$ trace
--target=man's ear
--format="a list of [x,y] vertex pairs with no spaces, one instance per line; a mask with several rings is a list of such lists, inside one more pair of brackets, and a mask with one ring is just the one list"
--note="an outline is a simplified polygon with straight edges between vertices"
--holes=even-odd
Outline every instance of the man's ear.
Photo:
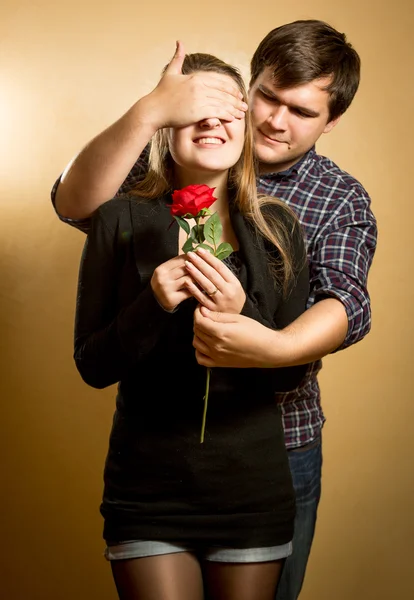
[[323,131],[323,133],[328,133],[336,126],[339,121],[341,117],[342,116],[338,116],[338,117],[328,122]]

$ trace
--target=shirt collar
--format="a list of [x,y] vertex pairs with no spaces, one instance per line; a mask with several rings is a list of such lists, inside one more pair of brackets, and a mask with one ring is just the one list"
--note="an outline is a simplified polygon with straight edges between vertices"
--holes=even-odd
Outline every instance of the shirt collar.
[[313,159],[316,154],[315,146],[313,146],[299,161],[287,169],[282,171],[276,172],[270,172],[259,176],[271,179],[276,177],[281,178],[288,178],[298,174],[303,168],[306,163],[311,159]]

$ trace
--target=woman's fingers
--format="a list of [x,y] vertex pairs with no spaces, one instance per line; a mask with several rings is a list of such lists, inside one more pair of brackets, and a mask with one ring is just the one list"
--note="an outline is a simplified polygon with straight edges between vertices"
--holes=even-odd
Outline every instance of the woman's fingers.
[[194,252],[187,254],[187,256],[201,271],[202,269],[204,273],[213,271],[220,275],[223,280],[228,283],[233,283],[238,280],[232,272],[223,261],[214,256],[207,250],[200,247]]
[[176,293],[176,305],[178,306],[180,303],[189,298],[192,297],[192,294],[188,291],[184,289],[182,289]]
[[216,308],[215,301],[215,294],[211,297],[202,290],[188,277],[185,282],[185,286],[189,291],[194,298],[202,305],[206,307],[211,310],[213,310]]
[[191,277],[199,286],[206,294],[211,296],[221,289],[225,283],[221,277],[216,273],[208,273],[207,275],[198,268],[193,264],[187,260],[186,267]]
[[202,257],[193,252],[188,254],[189,259],[186,263],[186,267],[191,278],[194,282],[206,295],[208,299],[203,299],[199,293],[192,288],[194,295],[201,304],[212,310],[217,310],[221,312],[238,313],[242,310],[246,300],[246,295],[240,282],[230,270],[218,258],[211,256],[207,250],[206,254]]
[[[216,288],[222,291],[226,283],[236,284],[240,283],[235,276],[222,261],[212,255],[209,251],[200,248],[195,252],[191,252],[186,255],[188,259],[184,262],[191,275],[196,280],[207,293],[214,292],[214,288]],[[212,283],[213,287],[207,288],[208,282]]]
[[192,295],[186,286],[186,282],[189,278],[188,272],[185,266],[185,256],[181,255],[167,261],[156,268],[151,279],[151,287],[159,303],[165,310],[172,310],[182,302]]

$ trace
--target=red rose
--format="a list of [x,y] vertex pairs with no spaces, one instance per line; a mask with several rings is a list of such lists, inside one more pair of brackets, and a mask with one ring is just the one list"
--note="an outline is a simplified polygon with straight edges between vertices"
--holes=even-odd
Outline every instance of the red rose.
[[[220,243],[222,232],[222,225],[217,212],[212,213],[207,210],[217,200],[213,195],[215,189],[203,184],[201,185],[190,185],[180,190],[175,190],[172,195],[173,204],[169,206],[173,218],[172,222],[177,221],[178,225],[186,232],[187,238],[181,250],[185,254],[194,251],[201,247],[207,250],[221,261],[233,252],[232,246],[226,242]],[[207,367],[206,389],[204,397],[204,406],[200,439],[200,443],[204,443],[204,437],[210,384],[211,368]],[[195,217],[195,225],[191,227],[187,221]],[[208,219],[200,225],[200,220],[208,215]],[[217,289],[211,295],[216,293]]]
[[172,215],[182,217],[188,214],[190,214],[195,217],[203,208],[208,208],[217,200],[213,195],[215,188],[211,188],[204,184],[200,185],[189,185],[180,190],[175,190],[172,195],[173,204],[169,206]]

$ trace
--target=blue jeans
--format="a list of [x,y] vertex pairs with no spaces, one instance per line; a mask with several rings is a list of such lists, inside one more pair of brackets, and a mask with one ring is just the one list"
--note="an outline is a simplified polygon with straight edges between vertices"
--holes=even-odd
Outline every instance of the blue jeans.
[[306,567],[313,539],[321,490],[322,448],[321,437],[304,447],[288,451],[290,467],[296,494],[296,507],[295,530],[293,540],[293,554],[286,559],[277,590],[276,600],[297,600],[303,584]]

